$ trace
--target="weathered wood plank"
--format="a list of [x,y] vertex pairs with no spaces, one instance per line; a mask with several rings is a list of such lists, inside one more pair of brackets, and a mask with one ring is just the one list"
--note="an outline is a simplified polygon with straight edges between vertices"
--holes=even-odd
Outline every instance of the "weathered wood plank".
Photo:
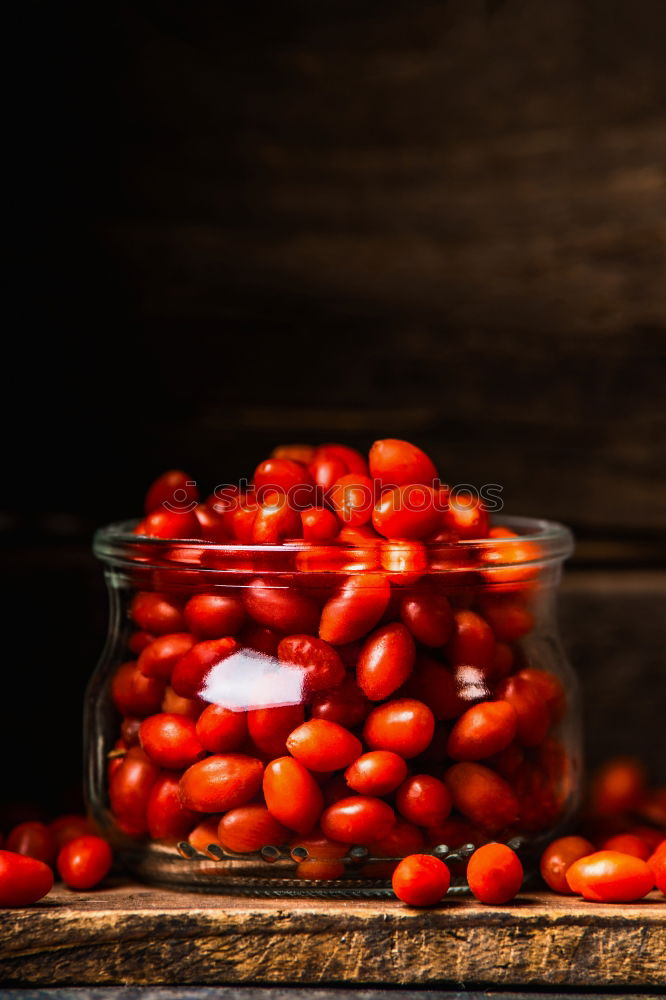
[[472,901],[454,899],[441,908],[423,911],[406,908],[396,902],[240,899],[171,892],[132,885],[123,885],[87,895],[58,888],[38,907],[0,913],[0,979],[8,984],[211,984],[215,983],[374,984],[435,984],[513,986],[657,986],[666,984],[666,901],[660,893],[632,906],[593,905],[539,893],[528,893],[514,906],[489,908]]
[[[340,987],[256,986],[192,986],[188,987],[144,986],[131,991],[131,996],[126,987],[106,987],[80,987],[48,988],[30,992],[30,1000],[342,1000],[393,1000],[454,1000],[490,1000],[491,996],[501,1000],[545,1000],[544,991],[503,992],[490,994],[486,991],[419,988],[416,993],[414,987],[403,989],[375,987],[363,988],[346,987],[342,992]],[[617,1000],[617,993],[577,992],[566,991],[566,1000]],[[27,1000],[25,989],[19,988],[3,991],[3,1000]],[[622,993],[623,1000],[654,1000],[653,996],[641,993]]]

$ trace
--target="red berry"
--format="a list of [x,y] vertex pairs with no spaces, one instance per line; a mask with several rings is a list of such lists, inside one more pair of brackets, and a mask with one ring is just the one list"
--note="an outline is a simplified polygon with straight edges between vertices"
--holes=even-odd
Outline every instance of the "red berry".
[[647,864],[641,859],[614,851],[599,851],[575,861],[566,872],[566,879],[574,893],[579,893],[587,900],[599,902],[632,902],[643,898],[654,886],[654,876]]
[[308,770],[298,761],[290,757],[282,757],[270,762],[266,767],[263,783],[263,792],[268,809],[279,822],[290,829],[303,834],[311,833],[317,823],[323,807],[323,796],[318,784]]
[[56,856],[56,841],[52,829],[38,821],[26,821],[13,828],[7,837],[5,849],[43,862],[52,866]]
[[125,833],[131,836],[138,836],[147,832],[147,808],[149,795],[153,785],[159,776],[159,768],[146,755],[140,747],[133,747],[127,753],[110,777],[109,786],[109,796],[111,809],[118,827]]
[[194,595],[186,604],[183,613],[189,629],[200,639],[215,639],[227,636],[236,636],[242,627],[246,618],[245,611],[241,598],[229,594],[215,593]]
[[159,678],[166,681],[170,679],[174,666],[179,659],[194,646],[196,640],[190,633],[174,633],[157,637],[143,649],[138,658],[138,667],[142,674],[147,677]]
[[251,804],[232,809],[223,816],[218,827],[218,839],[222,846],[230,851],[238,853],[256,852],[265,846],[278,846],[287,842],[291,835],[290,831],[275,819],[263,804]]
[[489,516],[480,497],[466,490],[459,490],[450,494],[448,508],[443,515],[443,527],[460,540],[482,539],[487,537],[489,528]]
[[390,696],[407,680],[413,668],[416,656],[415,644],[409,631],[403,624],[394,623],[380,628],[370,635],[363,645],[359,658],[356,671],[357,684],[369,700],[380,701]]
[[453,629],[447,647],[447,655],[452,666],[465,665],[475,666],[489,671],[493,662],[496,640],[492,630],[486,621],[474,612],[465,610],[454,612]]
[[341,725],[327,720],[314,718],[304,722],[292,731],[286,742],[287,750],[309,770],[319,772],[327,772],[345,768],[363,752],[360,740]]
[[199,539],[201,535],[201,529],[199,521],[194,511],[172,511],[165,509],[158,509],[147,515],[140,523],[135,530],[135,534],[165,539]]
[[334,540],[339,532],[340,525],[334,514],[326,508],[320,507],[313,507],[301,513],[302,534],[304,541],[323,544]]
[[514,532],[502,526],[490,528],[487,536],[501,540],[497,546],[485,546],[480,554],[481,560],[488,568],[482,571],[482,578],[492,584],[502,584],[507,587],[522,588],[536,577],[538,570],[535,564],[544,556],[539,545],[522,539]]
[[526,635],[534,627],[534,617],[519,598],[511,595],[493,595],[482,602],[483,613],[498,640],[506,642],[514,642]]
[[611,836],[601,845],[601,849],[607,851],[615,851],[635,857],[647,861],[651,854],[650,848],[642,838],[634,834],[628,833]]
[[352,796],[335,802],[324,811],[321,818],[321,828],[325,835],[331,839],[347,844],[368,845],[386,836],[395,824],[395,813],[389,805],[378,798],[367,796]]
[[313,445],[303,444],[297,444],[278,445],[271,453],[271,458],[280,459],[289,459],[306,465],[312,458],[316,450]]
[[387,607],[391,591],[390,584],[383,574],[366,573],[360,576],[350,576],[327,602],[322,610],[319,634],[322,639],[335,645],[349,643],[361,638],[379,622]]
[[339,723],[347,728],[353,728],[363,722],[370,710],[371,705],[352,677],[346,677],[340,685],[333,690],[318,692],[313,696],[310,706],[312,717]]
[[122,715],[142,718],[155,713],[160,709],[166,686],[164,680],[152,677],[147,677],[140,671],[136,661],[130,661],[118,667],[111,681],[111,697],[114,704]]
[[566,873],[574,862],[595,852],[595,848],[591,842],[580,836],[566,836],[555,840],[544,850],[540,862],[540,870],[542,878],[553,891],[570,896],[572,891],[566,879]]
[[453,626],[453,613],[447,597],[425,586],[420,586],[403,597],[400,607],[400,618],[418,642],[430,647],[441,647],[449,640]]
[[469,860],[467,868],[467,878],[470,889],[480,902],[488,904],[503,904],[509,902],[519,891],[522,885],[524,875],[522,865],[518,857],[512,849],[502,843],[489,843],[477,849]]
[[655,879],[655,885],[662,893],[666,893],[666,840],[663,840],[646,862]]
[[127,646],[130,652],[137,656],[155,639],[155,636],[145,631],[137,631],[132,634],[127,643]]
[[263,753],[270,757],[281,757],[287,753],[287,737],[304,721],[304,709],[302,705],[287,705],[255,709],[248,711],[247,720],[249,734],[257,748]]
[[139,592],[133,598],[130,609],[130,614],[133,620],[139,628],[154,635],[161,635],[186,631],[186,625],[182,612],[181,605],[165,594],[154,592]]
[[428,537],[436,530],[440,523],[442,515],[437,502],[437,494],[430,486],[411,484],[387,490],[382,494],[372,513],[372,524],[379,534],[390,539],[420,539]]
[[324,836],[319,830],[315,829],[310,835],[292,840],[292,847],[304,848],[308,853],[307,859],[299,862],[296,868],[296,877],[308,880],[327,880],[340,878],[344,874],[345,866],[343,859],[348,850],[348,845],[335,842]]
[[162,711],[166,713],[184,715],[197,721],[203,710],[204,704],[199,698],[190,699],[177,695],[171,687],[167,686],[164,693],[161,706]]
[[196,812],[222,812],[247,803],[255,796],[261,787],[263,772],[263,764],[258,759],[239,753],[229,753],[210,756],[195,763],[187,769],[180,780],[181,801],[185,807]]
[[[337,481],[349,471],[345,462],[340,458],[333,455],[320,454],[319,456],[315,455],[309,464],[308,469],[319,490],[324,496],[328,496],[329,492]],[[336,524],[339,529],[340,525],[336,517]]]
[[97,836],[89,835],[77,838],[71,841],[62,848],[57,859],[57,869],[62,879],[69,888],[81,890],[91,889],[104,879],[110,870],[113,859],[111,849],[106,841]]
[[239,497],[223,515],[223,521],[226,529],[237,543],[248,545],[253,542],[253,527],[255,518],[259,509],[256,499],[248,497]]
[[169,470],[158,477],[151,485],[146,495],[145,502],[145,511],[148,515],[157,509],[169,505],[175,509],[183,509],[199,500],[199,494],[196,484],[191,477],[181,470]]
[[392,880],[393,891],[401,901],[414,906],[431,906],[441,901],[448,891],[450,884],[450,872],[445,864],[433,856],[421,854],[412,854],[402,860],[395,869]]
[[210,845],[221,846],[218,836],[218,831],[219,817],[213,816],[205,819],[198,823],[188,835],[187,840],[189,844],[202,854],[208,854],[208,849]]
[[199,536],[204,540],[217,543],[224,543],[229,541],[229,533],[223,515],[215,510],[213,506],[206,503],[201,503],[193,510],[199,524]]
[[530,680],[517,674],[506,679],[497,686],[497,697],[509,703],[515,711],[517,719],[517,739],[523,746],[534,747],[542,743],[546,736],[550,725],[550,713],[547,705],[539,691],[538,687]]
[[352,527],[359,527],[369,521],[373,512],[374,500],[374,490],[372,481],[366,476],[350,473],[339,478],[330,492],[330,502],[340,521],[344,525]]
[[415,668],[401,693],[425,703],[438,721],[453,719],[461,715],[468,706],[461,696],[461,692],[458,690],[454,674],[439,662],[424,654],[417,654]]
[[433,481],[437,479],[437,470],[430,458],[418,447],[406,441],[395,439],[377,440],[370,449],[369,458],[370,476],[381,480],[384,485],[397,486],[417,483],[418,484],[432,485]]
[[647,783],[645,769],[641,762],[632,757],[619,757],[609,761],[594,774],[590,796],[593,813],[605,816],[635,810],[639,805],[644,795]]
[[451,795],[446,785],[441,781],[433,776],[425,774],[419,774],[407,778],[397,790],[395,800],[396,809],[406,819],[412,823],[422,827],[435,827],[441,825],[448,818],[452,805]]
[[251,623],[244,627],[238,638],[239,647],[242,649],[249,649],[273,657],[277,656],[277,652],[282,633],[273,629]]
[[447,747],[448,755],[455,760],[478,761],[498,753],[510,745],[516,736],[518,721],[514,707],[507,701],[483,702],[472,706],[457,720],[450,733]]
[[301,462],[282,458],[273,458],[263,461],[256,469],[252,480],[257,492],[260,503],[268,492],[277,490],[296,499],[301,509],[311,503],[313,493],[312,488],[313,482],[307,468]]
[[291,588],[286,588],[282,585],[276,586],[257,576],[242,593],[246,610],[256,623],[287,633],[316,633],[319,622],[319,609],[312,599]]
[[154,783],[149,794],[146,813],[148,832],[151,837],[158,840],[177,841],[184,840],[197,822],[198,814],[186,808],[182,803],[180,796],[180,774],[164,773]]
[[493,834],[516,823],[520,814],[520,807],[514,791],[507,781],[490,769],[479,763],[457,763],[449,768],[445,775],[445,780],[453,799],[454,806],[474,824]]
[[[561,720],[566,709],[567,698],[561,681],[548,671],[535,668],[522,668],[516,676],[530,685],[541,697],[546,704],[549,712],[551,724],[555,724]],[[502,647],[499,642],[497,648]]]
[[142,723],[139,732],[139,742],[149,758],[161,767],[173,769],[187,768],[204,755],[205,751],[197,735],[195,722],[186,716],[174,714],[161,713],[150,717]]
[[344,464],[345,471],[365,476],[369,474],[368,464],[362,454],[358,451],[346,445],[337,443],[329,443],[318,447],[315,451],[312,457],[313,461],[323,458],[332,459],[336,459]]
[[411,540],[392,539],[381,543],[380,552],[380,562],[383,569],[387,571],[387,577],[391,583],[395,583],[402,587],[416,583],[427,572],[428,564],[428,554],[425,546],[422,542]]
[[252,526],[252,542],[259,545],[278,544],[285,539],[299,537],[301,530],[301,521],[299,513],[291,505],[290,499],[284,492],[274,491],[266,494],[255,515]]
[[227,637],[218,639],[204,640],[197,643],[176,662],[171,679],[171,685],[176,693],[182,697],[189,698],[194,698],[202,692],[207,678],[214,667],[236,651],[239,647],[233,638]]
[[348,786],[362,795],[379,796],[385,796],[393,791],[403,782],[407,775],[407,765],[404,759],[395,753],[385,750],[376,750],[364,754],[356,759],[345,771],[345,778]]
[[43,862],[6,850],[0,850],[0,907],[22,907],[36,902],[49,892],[53,884],[53,874],[51,868]]
[[306,697],[313,693],[337,687],[346,677],[345,667],[335,649],[322,639],[303,634],[304,635],[290,635],[280,641],[278,649],[278,659],[287,666],[296,666],[303,670],[303,695]]
[[139,744],[139,732],[141,725],[141,720],[132,717],[128,717],[122,720],[120,732],[121,732],[121,738],[127,747],[135,746]]
[[219,705],[211,704],[202,711],[196,722],[196,733],[203,747],[211,753],[221,753],[238,750],[246,740],[248,733],[246,712],[231,710]]
[[430,744],[434,731],[434,716],[426,705],[416,700],[404,698],[390,701],[375,708],[366,719],[363,734],[366,744],[373,750],[390,750],[407,759],[414,757],[423,752]]

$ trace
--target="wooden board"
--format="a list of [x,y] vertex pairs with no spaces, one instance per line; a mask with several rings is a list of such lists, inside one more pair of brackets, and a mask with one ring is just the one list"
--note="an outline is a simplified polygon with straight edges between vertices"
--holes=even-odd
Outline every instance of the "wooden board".
[[467,899],[452,899],[438,909],[414,910],[393,901],[347,901],[244,899],[160,890],[125,884],[93,893],[74,893],[59,887],[35,907],[0,912],[0,982],[10,985],[125,984],[129,985],[255,983],[276,984],[378,984],[584,987],[657,986],[666,984],[666,899],[657,893],[634,905],[595,905],[542,893],[526,893],[511,907],[485,907]]

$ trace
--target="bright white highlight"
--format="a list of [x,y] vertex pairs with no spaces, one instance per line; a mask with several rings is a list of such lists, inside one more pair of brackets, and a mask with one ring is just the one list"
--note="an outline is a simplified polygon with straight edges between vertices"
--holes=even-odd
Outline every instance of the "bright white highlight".
[[303,693],[306,670],[301,667],[282,663],[273,657],[254,651],[245,649],[234,653],[213,666],[209,672],[199,695],[203,700],[235,711],[300,704],[304,701]]

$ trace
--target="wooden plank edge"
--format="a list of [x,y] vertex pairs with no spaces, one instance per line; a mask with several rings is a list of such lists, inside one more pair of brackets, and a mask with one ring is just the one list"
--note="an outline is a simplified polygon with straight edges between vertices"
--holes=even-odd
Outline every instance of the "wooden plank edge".
[[555,906],[545,894],[533,894],[510,907],[486,908],[467,900],[453,900],[443,908],[415,911],[392,902],[292,900],[244,900],[188,894],[139,892],[123,901],[122,895],[92,898],[72,903],[9,911],[0,915],[0,982],[6,985],[118,985],[303,984],[506,986],[665,986],[666,908],[658,895],[633,906],[595,906],[576,900]]

